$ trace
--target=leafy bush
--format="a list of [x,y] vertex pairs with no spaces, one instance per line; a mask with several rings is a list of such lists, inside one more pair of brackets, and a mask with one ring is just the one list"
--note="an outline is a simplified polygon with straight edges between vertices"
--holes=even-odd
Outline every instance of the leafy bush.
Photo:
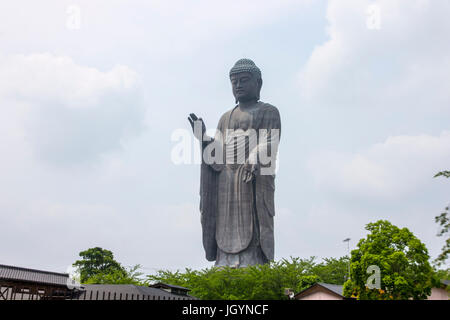
[[243,268],[222,267],[218,268],[214,267],[201,270],[192,270],[187,268],[184,272],[177,271],[159,270],[156,274],[147,276],[148,281],[165,283],[190,288],[192,295],[201,299],[226,300],[283,300],[288,298],[285,294],[285,289],[289,288],[296,293],[302,291],[317,282],[324,282],[338,284],[343,284],[348,260],[345,256],[339,259],[330,258],[321,263],[315,262],[315,257],[304,259],[290,257],[290,260],[284,259],[278,262],[273,261],[267,264],[251,266]]

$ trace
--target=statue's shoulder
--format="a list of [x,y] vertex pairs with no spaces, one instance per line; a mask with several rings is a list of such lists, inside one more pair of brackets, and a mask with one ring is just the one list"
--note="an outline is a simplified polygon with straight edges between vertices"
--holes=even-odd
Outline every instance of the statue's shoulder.
[[272,104],[260,101],[261,102],[259,102],[261,106],[260,105],[261,110],[268,111],[278,111],[277,107],[276,107],[273,105]]
[[236,107],[236,106],[227,111],[223,114],[222,115],[219,120],[218,126],[219,128],[226,127],[226,123],[229,119],[232,112]]
[[261,102],[259,102],[261,105],[260,110],[264,112],[264,113],[268,112],[269,113],[273,113],[279,115],[279,111],[278,108],[273,105],[269,103],[259,101]]
[[232,108],[227,111],[221,116],[221,120],[226,118],[230,116],[230,115],[236,107],[236,106]]
[[222,122],[229,118],[234,109],[238,108],[236,107],[238,106],[234,106],[234,107],[230,109],[223,114],[222,115],[219,121],[220,122]]

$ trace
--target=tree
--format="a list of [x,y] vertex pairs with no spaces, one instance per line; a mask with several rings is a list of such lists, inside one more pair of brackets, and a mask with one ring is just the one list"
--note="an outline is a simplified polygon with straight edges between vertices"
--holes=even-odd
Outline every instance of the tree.
[[213,267],[199,271],[188,269],[184,272],[176,271],[159,270],[156,274],[147,276],[149,281],[156,281],[190,288],[192,295],[201,299],[226,300],[240,299],[245,300],[279,300],[288,299],[284,290],[288,288],[297,293],[309,287],[317,282],[324,282],[343,284],[347,266],[346,258],[334,259],[326,259],[321,263],[317,263],[314,257],[303,259],[291,257],[290,260],[284,259],[277,262],[273,261],[263,265],[250,266],[243,268],[222,267],[218,268]]
[[[362,300],[368,299],[373,300],[422,299],[426,299],[431,293],[433,277],[433,271],[428,261],[429,255],[425,245],[406,228],[401,229],[393,225],[388,220],[380,220],[374,223],[367,224],[365,229],[370,232],[365,239],[359,241],[356,249],[351,251],[350,278],[344,285],[344,297],[355,297]],[[380,288],[369,289],[366,284],[369,276],[367,272],[370,266],[378,266],[380,273]]]
[[97,277],[101,274],[114,274],[116,278],[120,276],[125,277],[127,276],[127,270],[121,266],[121,264],[115,260],[112,252],[108,250],[99,247],[91,248],[86,250],[79,253],[79,256],[82,257],[82,260],[78,260],[72,265],[77,268],[80,275],[80,282],[85,283],[91,278]]
[[434,177],[445,176],[443,177],[450,178],[450,171],[440,171],[442,172],[438,172]]
[[348,264],[349,260],[348,255],[340,258],[324,258],[320,264],[316,264],[312,269],[312,273],[316,275],[320,278],[322,282],[333,284],[342,285],[346,281],[346,277],[348,272]]
[[[435,217],[435,222],[439,224],[441,228],[437,236],[443,236],[449,232],[450,225],[449,210],[449,206],[447,206],[441,214]],[[433,262],[438,266],[444,264],[447,259],[450,252],[450,237],[447,237],[445,244],[441,252],[438,257]],[[438,173],[434,176],[435,178],[441,176],[448,178],[450,178],[450,171],[443,171]]]
[[123,270],[115,269],[105,271],[101,271],[95,274],[89,278],[83,283],[88,284],[126,284],[141,285],[145,285],[141,278],[143,273],[138,271],[141,267],[139,264],[129,268],[125,268],[125,273]]

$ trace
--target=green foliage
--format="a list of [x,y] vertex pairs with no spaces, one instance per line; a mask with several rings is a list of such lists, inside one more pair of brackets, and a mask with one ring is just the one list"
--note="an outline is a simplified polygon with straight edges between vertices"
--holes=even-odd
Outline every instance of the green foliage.
[[251,266],[245,268],[215,267],[204,269],[199,271],[188,269],[184,272],[176,271],[159,270],[155,275],[149,275],[148,280],[187,287],[191,289],[191,294],[201,299],[226,300],[234,300],[238,299],[247,300],[284,300],[289,298],[285,295],[285,289],[290,288],[296,293],[302,291],[317,282],[324,282],[342,284],[347,268],[348,259],[344,257],[339,259],[330,258],[321,263],[315,263],[315,257],[304,259],[290,257],[290,260],[284,259],[278,262],[271,262],[267,264]]
[[105,276],[106,274],[110,274],[117,278],[120,274],[123,278],[127,276],[127,270],[121,266],[119,262],[115,261],[113,254],[111,251],[99,247],[91,248],[86,250],[79,253],[81,260],[78,260],[72,265],[77,268],[80,275],[80,281],[85,284],[90,278],[99,277]]
[[448,268],[446,269],[435,269],[434,271],[432,283],[433,283],[433,287],[440,288],[445,288],[450,295],[450,286],[443,286],[441,280],[450,280],[450,269]]
[[324,258],[322,263],[315,265],[312,269],[312,273],[318,276],[322,280],[320,281],[331,284],[335,284],[342,285],[346,280],[348,269],[349,257],[345,256],[337,259],[335,258]]
[[450,269],[438,269],[440,270],[435,270],[435,275],[434,273],[435,279],[435,280],[440,281],[436,283],[435,282],[436,287],[438,286],[441,279],[442,280],[450,280]]
[[100,272],[95,274],[84,282],[86,284],[126,284],[141,285],[145,285],[144,281],[140,277],[144,274],[138,271],[141,267],[140,265],[136,265],[124,270],[126,271],[115,269],[104,272]]
[[[447,206],[443,212],[438,216],[435,217],[435,222],[439,224],[441,229],[438,234],[439,237],[443,236],[447,233],[447,238],[443,248],[442,248],[441,252],[438,257],[433,262],[438,266],[444,264],[447,259],[450,252],[450,237],[448,236],[448,232],[450,227],[449,206]],[[443,171],[438,173],[433,177],[445,176],[443,177],[450,178],[450,171]]]
[[450,178],[450,171],[441,171],[443,172],[439,172],[433,177],[445,176],[443,177]]
[[[433,271],[428,261],[429,257],[428,252],[424,244],[418,239],[406,228],[401,229],[384,220],[380,220],[374,223],[367,224],[366,229],[370,232],[366,238],[359,241],[357,248],[351,252],[350,278],[344,285],[344,297],[354,297],[364,300],[368,299],[373,300],[422,299],[426,299],[431,292],[433,276]],[[380,267],[381,289],[367,289],[366,284],[369,275],[367,269],[372,265]]]

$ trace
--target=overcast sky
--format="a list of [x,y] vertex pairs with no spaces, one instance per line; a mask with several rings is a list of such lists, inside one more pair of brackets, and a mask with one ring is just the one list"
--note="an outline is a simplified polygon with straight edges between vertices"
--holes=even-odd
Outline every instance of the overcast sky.
[[214,264],[206,261],[202,245],[199,206],[199,165],[173,163],[171,153],[177,142],[170,139],[176,130],[190,130],[187,115],[192,111],[204,119],[208,128],[215,128],[220,116],[235,105],[227,72],[239,58],[252,58],[262,71],[263,83],[261,100],[277,106],[281,114],[282,131],[276,187],[275,258],[302,257],[339,257],[348,253],[344,238],[351,237],[351,249],[365,234],[365,224],[383,219],[409,229],[426,244],[433,259],[438,255],[445,240],[436,236],[438,229],[434,219],[450,201],[450,181],[432,176],[440,170],[450,170],[450,25],[448,0],[369,0],[173,1],[70,1],[3,1],[0,8],[0,263],[63,272],[78,258],[78,252],[96,245],[111,250],[125,266],[141,264],[147,274],[157,269],[205,268]]

